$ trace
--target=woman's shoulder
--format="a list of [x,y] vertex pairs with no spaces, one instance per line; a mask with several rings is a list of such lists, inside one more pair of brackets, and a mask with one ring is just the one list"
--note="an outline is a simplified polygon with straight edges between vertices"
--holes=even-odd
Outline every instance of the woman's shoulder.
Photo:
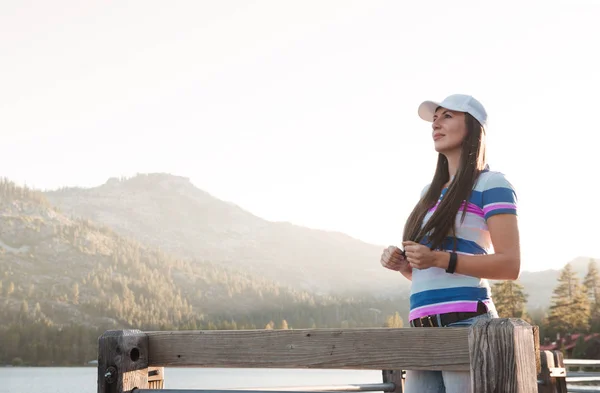
[[498,171],[487,170],[487,171],[482,172],[478,178],[475,188],[478,191],[484,191],[496,188],[506,188],[510,189],[514,191],[514,187],[505,173]]
[[484,213],[485,221],[495,214],[517,214],[517,194],[513,186],[504,173],[497,171],[488,171],[481,173],[476,187],[479,195],[478,202]]

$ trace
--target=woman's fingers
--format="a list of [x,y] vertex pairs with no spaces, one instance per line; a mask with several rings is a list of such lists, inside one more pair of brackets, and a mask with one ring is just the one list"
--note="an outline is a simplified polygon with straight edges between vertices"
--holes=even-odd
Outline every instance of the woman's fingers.
[[380,261],[381,265],[389,269],[397,271],[402,269],[406,264],[406,258],[402,255],[402,251],[397,247],[393,246],[390,246],[383,250],[382,255]]
[[400,251],[395,247],[391,246],[389,247],[383,251],[382,257],[393,261],[402,261],[402,257]]
[[408,260],[409,263],[411,267],[416,269],[420,269],[420,265],[418,261],[414,261]]
[[383,266],[385,267],[389,267],[391,262],[391,255],[388,250],[384,250],[380,261]]

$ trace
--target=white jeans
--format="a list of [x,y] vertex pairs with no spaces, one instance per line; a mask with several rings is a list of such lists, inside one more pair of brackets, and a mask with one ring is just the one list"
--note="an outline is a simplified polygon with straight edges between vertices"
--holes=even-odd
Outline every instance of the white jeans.
[[[469,371],[432,371],[406,370],[405,389],[406,393],[472,393],[471,384],[471,377]],[[473,324],[480,319],[490,319],[499,317],[495,311],[490,311],[486,314],[484,314],[448,325],[448,327],[469,326]]]

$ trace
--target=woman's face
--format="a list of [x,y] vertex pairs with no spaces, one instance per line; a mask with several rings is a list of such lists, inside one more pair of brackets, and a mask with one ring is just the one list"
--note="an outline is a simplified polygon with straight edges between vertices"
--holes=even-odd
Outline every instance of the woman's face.
[[463,141],[467,134],[467,130],[464,113],[452,111],[444,108],[438,108],[434,114],[432,126],[432,135],[435,148],[438,153],[447,153],[456,150],[460,150]]

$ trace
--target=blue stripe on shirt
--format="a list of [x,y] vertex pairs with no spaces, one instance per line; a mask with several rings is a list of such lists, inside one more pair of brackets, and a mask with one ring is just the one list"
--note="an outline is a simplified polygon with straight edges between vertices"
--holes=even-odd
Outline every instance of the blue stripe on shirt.
[[515,192],[511,189],[503,187],[496,187],[483,191],[482,196],[483,207],[491,203],[500,203],[498,202],[507,203],[516,203],[516,196]]
[[[477,243],[475,242],[460,238],[457,238],[457,247],[455,251],[468,254],[487,254],[486,250]],[[452,237],[446,237],[442,244],[442,250],[453,250],[454,242]],[[428,246],[431,246],[428,236],[425,236],[421,243]]]
[[489,288],[473,287],[454,287],[456,288],[451,288],[428,290],[413,294],[410,297],[410,308],[411,310],[418,307],[453,301],[478,300],[482,300],[490,298],[490,292]]

